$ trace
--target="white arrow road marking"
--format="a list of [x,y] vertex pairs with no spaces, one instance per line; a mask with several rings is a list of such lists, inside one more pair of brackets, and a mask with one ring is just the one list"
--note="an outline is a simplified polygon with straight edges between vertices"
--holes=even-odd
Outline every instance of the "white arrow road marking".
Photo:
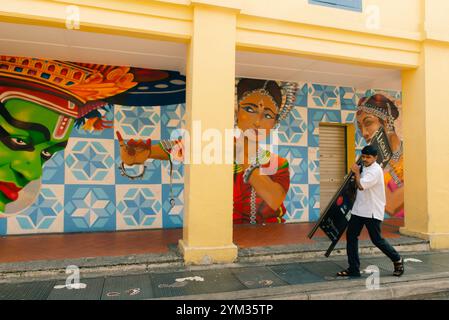
[[115,297],[120,296],[120,293],[118,292],[109,292],[105,295],[107,295],[107,297]]
[[403,262],[414,262],[421,263],[424,262],[418,259],[412,258],[407,258],[403,260],[405,261]]
[[81,283],[75,283],[77,284],[60,285],[58,285],[54,286],[54,289],[65,289],[63,288],[72,289],[85,289],[87,286],[87,284]]
[[177,277],[176,282],[191,281],[202,281],[200,282],[204,281],[204,278],[197,276],[193,277],[179,278],[178,279]]

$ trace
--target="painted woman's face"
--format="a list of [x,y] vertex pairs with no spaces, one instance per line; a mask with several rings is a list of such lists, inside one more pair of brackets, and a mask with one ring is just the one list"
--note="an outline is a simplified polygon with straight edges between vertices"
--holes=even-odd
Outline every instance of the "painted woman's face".
[[358,111],[357,114],[357,124],[360,131],[363,137],[368,145],[370,143],[372,138],[377,131],[382,125],[382,124],[379,118],[369,113],[367,113],[363,111]]
[[6,204],[17,200],[19,191],[33,180],[39,179],[42,175],[42,168],[45,162],[51,158],[56,152],[62,150],[66,147],[70,132],[73,126],[72,122],[66,136],[61,139],[53,139],[53,133],[59,118],[59,114],[40,105],[19,99],[12,99],[7,101],[4,105],[0,105],[0,212],[4,212]]
[[251,131],[256,135],[260,134],[261,129],[265,129],[265,135],[268,136],[271,130],[275,125],[276,121],[276,117],[278,113],[277,108],[272,99],[266,95],[264,95],[259,92],[256,92],[244,98],[239,104],[237,115],[237,125],[243,132],[250,133]]

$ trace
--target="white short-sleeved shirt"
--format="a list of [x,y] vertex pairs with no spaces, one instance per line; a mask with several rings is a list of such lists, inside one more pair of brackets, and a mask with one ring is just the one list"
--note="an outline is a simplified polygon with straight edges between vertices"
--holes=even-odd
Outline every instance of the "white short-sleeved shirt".
[[386,201],[384,179],[384,174],[380,165],[376,161],[368,167],[364,167],[361,174],[360,183],[364,190],[357,190],[356,199],[352,209],[352,214],[357,216],[369,218],[374,218],[383,222]]

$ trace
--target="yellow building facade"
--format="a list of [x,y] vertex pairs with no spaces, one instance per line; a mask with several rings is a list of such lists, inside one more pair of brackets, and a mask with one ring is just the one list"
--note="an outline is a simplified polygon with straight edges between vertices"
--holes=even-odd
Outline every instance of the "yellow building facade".
[[[61,28],[67,28],[71,5],[79,9],[79,30],[106,34],[186,43],[187,47],[187,96],[186,100],[187,130],[191,129],[194,121],[201,121],[203,130],[214,128],[223,131],[233,127],[234,113],[229,106],[235,103],[235,58],[237,50],[280,54],[367,66],[395,68],[402,71],[404,157],[405,161],[405,226],[400,230],[403,234],[428,239],[432,249],[449,248],[449,210],[446,202],[449,197],[449,127],[446,123],[449,101],[445,88],[445,75],[449,73],[449,27],[446,14],[449,10],[449,2],[445,0],[364,0],[362,11],[341,10],[312,4],[307,0],[162,0],[158,1],[80,0],[16,0],[2,3],[0,10],[0,21]],[[232,164],[212,165],[194,163],[186,165],[185,178],[185,209],[183,237],[178,244],[187,263],[225,263],[235,261],[238,249],[233,243],[232,203],[233,195]],[[216,108],[206,108],[212,99]],[[205,180],[205,175],[215,177],[215,181]]]

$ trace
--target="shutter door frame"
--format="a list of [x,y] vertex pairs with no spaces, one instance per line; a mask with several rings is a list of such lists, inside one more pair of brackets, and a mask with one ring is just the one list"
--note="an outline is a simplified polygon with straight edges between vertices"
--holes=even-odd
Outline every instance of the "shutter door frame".
[[339,124],[323,123],[319,123],[319,141],[320,163],[320,215],[325,208],[335,193],[341,185],[347,172],[348,164],[347,156],[348,156],[347,148],[348,134],[347,126]]

